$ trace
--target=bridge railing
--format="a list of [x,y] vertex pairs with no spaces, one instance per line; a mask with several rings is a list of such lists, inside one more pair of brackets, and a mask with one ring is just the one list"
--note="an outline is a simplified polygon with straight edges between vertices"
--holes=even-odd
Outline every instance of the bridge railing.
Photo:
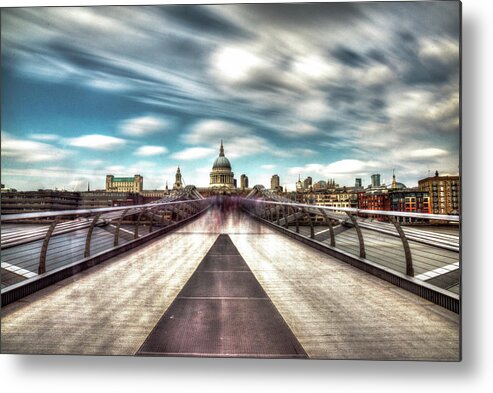
[[1,215],[2,229],[1,238],[2,260],[2,289],[29,279],[105,252],[134,241],[138,245],[151,235],[171,229],[199,214],[209,206],[210,200],[199,198],[167,201],[157,201],[148,204],[102,208],[11,214]]
[[[442,274],[459,269],[459,258],[460,242],[458,233],[459,215],[443,215],[406,212],[371,210],[313,205],[253,198],[242,198],[241,202],[244,208],[253,215],[273,225],[313,240],[321,242],[333,249],[340,250],[385,266],[410,276],[426,281]],[[438,224],[453,224],[450,233],[441,233],[438,229],[444,229]],[[402,225],[400,220],[419,221],[418,225]],[[395,240],[391,246],[393,238],[400,238],[401,249],[396,251]],[[416,267],[413,260],[417,260],[419,274],[415,274]],[[396,260],[396,255],[403,255],[403,261]],[[343,232],[352,228],[351,235]],[[392,251],[394,255],[385,255],[388,250]],[[326,229],[319,230],[322,226]]]

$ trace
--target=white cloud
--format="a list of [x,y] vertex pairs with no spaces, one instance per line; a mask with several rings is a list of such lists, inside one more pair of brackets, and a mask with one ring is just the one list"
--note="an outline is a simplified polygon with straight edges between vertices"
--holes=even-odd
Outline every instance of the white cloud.
[[67,143],[72,146],[85,148],[97,150],[110,150],[119,148],[126,144],[126,140],[119,138],[104,135],[96,134],[91,134],[75,138],[68,138]]
[[220,142],[222,138],[224,144],[225,154],[228,158],[235,158],[268,153],[273,156],[280,157],[306,156],[313,155],[314,151],[304,148],[297,148],[288,150],[279,148],[273,144],[267,139],[254,134],[249,128],[233,123],[221,120],[204,120],[197,123],[188,134],[183,137],[184,142],[190,144],[204,144],[209,146],[218,154]]
[[426,118],[432,121],[439,121],[452,118],[458,121],[459,119],[459,92],[455,92],[450,95],[439,100],[434,100],[426,109],[425,114]]
[[186,134],[183,139],[187,144],[206,144],[215,146],[219,146],[220,140],[223,139],[225,140],[235,138],[248,133],[248,129],[233,123],[221,120],[211,119],[209,120],[204,120],[200,121],[194,125],[190,133]]
[[218,152],[214,149],[205,147],[193,147],[191,148],[187,148],[179,152],[174,153],[171,157],[177,160],[192,160],[199,159],[212,156]]
[[6,157],[11,158],[19,162],[32,163],[48,161],[58,161],[67,157],[69,153],[68,151],[57,148],[49,144],[26,140],[16,139],[2,131],[1,152],[2,157]]
[[435,59],[441,61],[457,61],[459,57],[459,45],[457,41],[451,39],[439,37],[429,38],[422,39],[420,43],[419,56],[426,59]]
[[144,136],[155,133],[165,131],[169,128],[169,122],[162,118],[154,116],[143,116],[136,118],[128,119],[121,122],[119,129],[122,134],[136,137],[140,136]]
[[60,139],[60,136],[54,134],[34,133],[29,135],[30,138],[35,140],[42,141],[55,141]]
[[337,65],[328,63],[324,58],[314,55],[300,57],[293,64],[293,72],[298,76],[316,80],[327,79],[333,79],[339,77],[340,69]]
[[384,65],[374,65],[362,71],[358,74],[358,82],[362,83],[365,86],[375,86],[385,84],[390,82],[394,78],[394,74],[388,66]]
[[135,153],[135,155],[142,156],[152,156],[166,153],[169,150],[165,147],[161,146],[155,146],[145,145],[147,146],[142,146],[137,149]]
[[277,129],[279,133],[287,137],[302,137],[308,135],[313,135],[319,133],[320,131],[318,128],[308,123],[297,122],[297,123],[283,127]]
[[94,166],[99,166],[104,164],[104,161],[99,159],[94,159],[92,160],[85,160],[84,163],[85,165]]
[[411,90],[396,92],[395,97],[391,97],[390,105],[387,109],[387,113],[393,118],[407,118],[416,116],[422,113],[427,108],[433,97],[431,92],[429,91],[417,89],[409,89]]
[[213,54],[211,61],[213,66],[220,77],[229,81],[241,81],[247,78],[252,71],[259,67],[263,66],[264,64],[263,60],[255,54],[248,50],[237,47],[223,47]]
[[296,103],[296,113],[299,118],[314,121],[318,121],[326,119],[331,115],[331,109],[325,100],[323,96],[313,96],[301,101]]
[[117,173],[118,174],[129,172],[127,167],[122,165],[110,165],[105,168],[106,172],[110,173],[108,174],[113,174],[113,172]]
[[409,156],[413,158],[427,158],[442,157],[448,155],[448,152],[445,150],[437,148],[426,148],[422,149],[418,149],[414,150],[409,153]]
[[326,165],[318,164],[308,164],[302,167],[294,167],[289,169],[290,174],[306,173],[307,174],[317,174],[325,177],[329,177],[344,174],[358,174],[367,173],[369,169],[377,168],[380,165],[374,161],[364,161],[353,159],[342,160],[336,161]]
[[276,167],[276,165],[272,164],[267,164],[259,166],[263,169],[268,169],[266,170],[272,169]]
[[129,89],[129,85],[115,78],[111,79],[108,75],[104,75],[99,78],[89,78],[86,82],[88,86],[98,89],[110,91],[116,91],[114,92],[123,91]]
[[221,120],[204,120],[199,122],[192,128],[191,132],[184,136],[184,141],[189,144],[204,144],[209,146],[218,153],[221,139],[223,139],[226,157],[234,158],[262,153],[269,150],[270,143],[265,139],[255,135],[246,127],[233,123]]

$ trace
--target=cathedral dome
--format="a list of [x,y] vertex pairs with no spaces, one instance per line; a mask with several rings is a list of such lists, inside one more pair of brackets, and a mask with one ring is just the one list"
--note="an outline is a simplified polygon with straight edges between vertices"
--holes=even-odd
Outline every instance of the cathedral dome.
[[214,162],[213,167],[213,169],[226,169],[231,170],[231,165],[228,159],[224,156],[218,156]]
[[220,151],[219,155],[216,159],[213,164],[213,170],[216,169],[225,169],[231,171],[231,165],[229,161],[225,156],[224,153],[224,149],[221,141]]

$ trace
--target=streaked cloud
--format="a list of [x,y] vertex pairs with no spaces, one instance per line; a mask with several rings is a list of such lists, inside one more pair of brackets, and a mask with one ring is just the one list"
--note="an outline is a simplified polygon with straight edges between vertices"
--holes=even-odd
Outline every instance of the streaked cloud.
[[172,158],[179,160],[191,160],[202,159],[206,157],[210,157],[214,156],[217,152],[215,149],[203,147],[195,147],[191,148],[187,148],[181,151],[172,154]]
[[105,135],[95,134],[90,134],[75,138],[69,138],[65,141],[71,146],[97,150],[111,150],[120,148],[126,144],[126,140],[119,138]]
[[18,162],[25,163],[37,163],[62,160],[69,155],[69,151],[61,149],[46,143],[32,141],[28,140],[18,139],[5,132],[2,132],[1,137],[2,141],[1,146],[1,152],[2,158],[12,159]]
[[152,146],[146,145],[148,146],[142,146],[138,148],[135,152],[135,155],[140,156],[153,156],[163,154],[167,152],[169,150],[165,147],[161,146]]
[[423,149],[419,149],[413,150],[409,152],[409,156],[415,158],[425,158],[436,157],[440,157],[448,155],[448,153],[446,150],[435,148],[425,148]]
[[53,134],[34,133],[29,135],[30,138],[35,140],[42,141],[56,141],[60,139],[60,136]]
[[124,120],[120,125],[119,129],[122,134],[129,136],[137,137],[141,137],[160,132],[165,131],[169,126],[169,122],[161,118],[154,116],[143,116],[141,117]]

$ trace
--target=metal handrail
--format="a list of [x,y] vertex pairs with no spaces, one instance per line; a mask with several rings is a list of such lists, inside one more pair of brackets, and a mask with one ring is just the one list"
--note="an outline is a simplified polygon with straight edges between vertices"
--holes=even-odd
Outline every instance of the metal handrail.
[[0,221],[12,221],[26,219],[32,219],[50,217],[81,215],[94,215],[100,213],[118,212],[127,209],[138,210],[142,208],[156,207],[177,204],[191,203],[206,200],[186,200],[156,203],[137,205],[122,206],[105,208],[87,209],[66,210],[41,212],[10,214],[5,214],[0,216]]
[[[103,250],[107,252],[118,247],[121,243],[119,238],[123,220],[125,216],[139,215],[135,221],[132,241],[152,235],[152,226],[155,219],[154,215],[157,211],[157,217],[161,218],[161,225],[163,230],[170,225],[185,221],[207,208],[210,202],[207,198],[198,199],[163,201],[143,205],[123,206],[103,208],[28,213],[7,215],[1,217],[2,221],[14,221],[45,217],[49,217],[53,219],[50,225],[41,229],[36,228],[32,231],[24,229],[6,233],[2,233],[0,246],[2,250],[19,246],[37,241],[42,241],[42,245],[39,251],[39,258],[37,266],[35,253],[31,252],[28,259],[19,260],[19,264],[10,265],[10,270],[15,274],[28,266],[30,271],[36,270],[40,275],[48,272],[48,250],[51,239],[56,236],[85,229],[87,229],[84,245],[76,241],[76,247],[83,246],[75,251],[71,248],[74,242],[68,241],[67,246],[57,247],[51,250],[56,250],[50,258],[60,264],[60,256],[64,256],[62,263],[74,263],[69,259],[74,256],[79,261],[90,258],[97,251]],[[109,240],[107,235],[96,239],[95,226],[105,226],[112,222],[117,222],[113,236],[113,241]],[[139,236],[139,228],[140,224],[149,226],[149,232]],[[175,219],[163,221],[167,212],[174,212],[178,215]],[[74,218],[69,216],[83,216],[85,221],[81,223],[80,218]],[[60,217],[70,218],[68,222],[61,222]],[[144,221],[143,215],[150,215],[150,220]],[[69,258],[65,260],[65,253],[69,254]],[[36,250],[38,246],[33,246],[31,250]],[[15,257],[15,250],[10,255]]]
[[261,203],[275,205],[282,205],[293,206],[301,208],[320,209],[336,212],[352,213],[356,215],[364,214],[399,217],[416,218],[435,220],[439,220],[453,222],[460,222],[460,215],[445,215],[426,213],[420,213],[406,212],[392,211],[372,210],[353,208],[349,208],[326,206],[294,203],[272,201],[268,200],[247,198],[241,198],[242,201],[254,203]]
[[[289,231],[288,216],[285,212],[282,224],[279,217],[279,206],[284,207],[283,212],[288,211],[285,209],[291,208],[295,219],[296,231],[299,235],[299,226],[297,212],[302,214],[310,226],[310,238],[315,241],[314,226],[311,216],[322,215],[330,233],[330,247],[337,248],[333,225],[329,221],[336,220],[343,224],[349,220],[356,232],[358,238],[360,258],[366,259],[365,243],[361,227],[367,227],[366,222],[358,215],[378,215],[386,217],[394,228],[396,236],[401,239],[406,263],[405,269],[408,276],[414,277],[413,259],[409,243],[412,240],[453,251],[458,251],[458,247],[449,240],[444,244],[440,242],[432,242],[414,235],[405,233],[396,217],[406,217],[453,222],[460,222],[460,217],[455,215],[443,215],[405,212],[372,210],[314,205],[291,202],[280,202],[275,200],[250,198],[241,198],[241,202],[245,203],[246,208],[256,215],[278,227],[284,226]],[[394,235],[388,228],[375,228],[369,227],[370,230],[388,233]],[[328,214],[326,212],[337,212],[341,215]],[[277,214],[271,214],[273,209]]]

